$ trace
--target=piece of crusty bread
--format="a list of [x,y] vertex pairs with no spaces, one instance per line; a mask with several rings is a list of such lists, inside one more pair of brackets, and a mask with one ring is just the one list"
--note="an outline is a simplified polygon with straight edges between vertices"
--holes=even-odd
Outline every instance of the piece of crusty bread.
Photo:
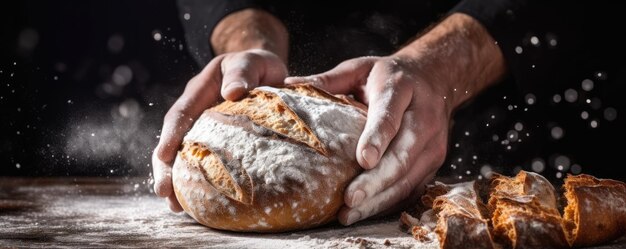
[[569,244],[574,247],[595,245],[613,240],[626,234],[626,184],[622,182],[608,179],[598,179],[592,176],[591,175],[568,175],[563,186],[568,203],[564,210],[563,217]]
[[453,185],[446,194],[438,196],[433,202],[433,210],[438,215],[438,220],[435,232],[438,236],[440,242],[441,248],[494,248],[492,237],[489,230],[488,219],[484,219],[482,209],[484,209],[475,188],[475,181]]
[[441,248],[494,248],[493,241],[489,230],[488,219],[483,218],[486,213],[485,208],[476,191],[476,186],[474,181],[456,184],[445,184],[440,182],[436,182],[432,185],[427,186],[426,192],[422,197],[422,202],[425,207],[433,208],[423,213],[419,225],[414,225],[411,231],[414,237],[421,241],[428,240],[428,232],[434,232],[437,236]]
[[175,193],[185,212],[202,224],[213,228],[234,231],[274,232],[309,228],[326,223],[336,218],[337,211],[343,204],[343,192],[346,186],[361,170],[355,158],[356,144],[365,124],[366,114],[359,106],[306,84],[281,87],[261,87],[251,91],[246,97],[239,101],[226,101],[204,112],[186,136],[175,162],[172,174]]
[[557,205],[555,190],[552,184],[542,176],[531,172],[521,171],[514,177],[508,177],[498,174],[494,174],[491,180],[491,189],[488,207],[492,215],[493,234],[498,241],[513,248],[559,248],[568,246],[561,224],[561,217]]

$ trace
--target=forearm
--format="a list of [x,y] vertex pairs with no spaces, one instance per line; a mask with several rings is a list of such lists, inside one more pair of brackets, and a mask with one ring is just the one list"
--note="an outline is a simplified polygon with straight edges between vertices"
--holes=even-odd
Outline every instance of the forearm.
[[445,19],[431,30],[397,52],[395,56],[406,58],[412,62],[412,70],[416,70],[419,75],[423,75],[422,81],[432,82],[436,92],[441,94],[450,112],[467,100],[474,96],[487,87],[500,79],[506,71],[504,59],[500,49],[487,31],[478,21],[467,15],[456,12]]
[[288,48],[288,35],[287,30],[282,22],[278,19],[265,11],[257,9],[246,9],[232,13],[225,17],[218,23],[211,36],[210,41],[214,51],[217,55],[229,52],[233,52],[256,48],[270,51],[276,54],[285,62],[287,62]]

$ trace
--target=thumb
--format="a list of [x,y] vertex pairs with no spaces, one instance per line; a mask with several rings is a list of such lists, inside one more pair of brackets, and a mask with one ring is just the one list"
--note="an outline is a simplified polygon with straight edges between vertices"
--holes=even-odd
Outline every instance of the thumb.
[[347,94],[352,92],[357,87],[365,84],[366,79],[377,58],[375,57],[361,57],[342,62],[334,68],[326,72],[309,76],[291,77],[287,77],[285,80],[285,84],[310,83],[315,86],[335,94]]
[[276,55],[266,51],[255,50],[231,55],[223,60],[221,66],[223,75],[221,93],[225,100],[236,100],[244,96],[250,90],[262,84],[276,85],[281,84],[287,74],[287,69],[283,62]]

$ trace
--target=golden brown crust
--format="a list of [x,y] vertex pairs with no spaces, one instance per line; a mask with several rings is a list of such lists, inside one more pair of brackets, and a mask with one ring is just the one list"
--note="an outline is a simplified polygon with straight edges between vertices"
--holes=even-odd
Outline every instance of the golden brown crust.
[[213,187],[223,195],[228,197],[233,200],[249,204],[252,202],[252,183],[250,177],[247,173],[236,160],[229,160],[229,153],[222,151],[216,153],[203,144],[194,142],[184,142],[183,147],[180,152],[180,157],[190,165],[199,169],[206,181],[210,183]]
[[286,105],[280,97],[276,94],[271,92],[256,89],[251,91],[247,97],[239,101],[225,101],[210,109],[217,112],[232,115],[244,115],[257,124],[280,134],[293,139],[307,145],[325,155],[327,155],[328,151],[311,129],[290,107]]
[[431,238],[428,236],[430,232],[428,230],[421,226],[419,226],[415,225],[417,226],[412,226],[411,231],[412,236],[413,234],[413,238],[420,242],[426,243],[431,241]]
[[568,246],[561,225],[561,218],[556,205],[556,199],[553,186],[544,178],[538,174],[521,171],[516,176],[511,178],[496,174],[492,175],[490,198],[488,202],[488,207],[492,215],[493,232],[496,240],[513,248],[535,248],[539,247],[554,248],[559,248]]
[[449,192],[452,187],[452,185],[445,184],[440,182],[436,182],[432,185],[428,185],[426,191],[422,197],[421,196],[421,201],[424,206],[428,208],[432,208],[434,200],[438,197],[444,195]]
[[598,179],[592,176],[583,174],[575,176],[569,175],[565,180],[564,189],[566,198],[569,204],[565,207],[563,217],[569,244],[576,247],[581,246],[589,246],[613,240],[625,234],[626,234],[626,184],[618,181],[606,179]]
[[286,88],[302,94],[306,96],[319,98],[328,100],[337,103],[354,106],[367,113],[367,106],[357,101],[352,98],[345,95],[337,94],[339,95],[333,95],[321,89],[314,87],[307,83],[301,83],[297,84],[291,84],[286,86]]
[[474,181],[466,183],[446,186],[440,184],[431,190],[431,193],[439,193],[447,188],[447,193],[437,196],[433,201],[433,209],[438,217],[437,225],[435,228],[435,232],[438,236],[441,248],[493,248],[494,244],[490,233],[487,219],[483,218],[480,208],[482,204],[476,192]]
[[298,93],[305,96],[313,97],[328,100],[333,102],[348,105],[352,104],[346,100],[333,95],[321,89],[312,86],[312,85],[305,83],[295,84],[285,85],[285,89],[288,89]]

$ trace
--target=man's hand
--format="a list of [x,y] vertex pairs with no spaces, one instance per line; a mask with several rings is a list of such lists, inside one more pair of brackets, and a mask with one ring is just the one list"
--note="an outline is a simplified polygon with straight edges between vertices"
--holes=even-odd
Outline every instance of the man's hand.
[[154,188],[157,195],[166,198],[172,211],[179,212],[183,210],[178,202],[173,190],[171,171],[176,156],[185,134],[204,110],[214,105],[220,98],[220,93],[223,98],[229,100],[236,100],[244,96],[246,92],[261,84],[281,84],[287,75],[286,61],[287,57],[287,35],[286,30],[280,21],[266,12],[255,9],[247,9],[231,14],[223,19],[216,27],[212,35],[211,42],[216,53],[221,54],[216,57],[197,75],[188,82],[183,93],[166,114],[159,142],[152,155],[153,172],[155,181]]
[[287,70],[282,60],[276,55],[268,51],[256,49],[239,52],[229,53],[218,56],[213,60],[197,75],[189,81],[183,93],[170,109],[165,116],[159,143],[154,151],[152,159],[155,183],[154,190],[158,196],[167,198],[171,210],[176,212],[183,211],[173,192],[171,173],[173,163],[185,134],[204,110],[215,104],[219,99],[219,92],[226,100],[235,100],[241,97],[248,91],[262,83],[281,83],[287,75]]
[[[434,174],[445,158],[450,114],[450,108],[443,95],[434,88],[432,83],[415,72],[414,66],[407,58],[395,57],[364,57],[343,62],[335,68],[321,75],[311,76],[318,86],[334,93],[356,93],[359,99],[368,105],[368,116],[366,124],[357,146],[357,160],[366,171],[356,177],[346,190],[345,201],[346,206],[339,212],[339,220],[344,224],[348,225],[388,209],[397,204],[407,197],[428,178]],[[288,78],[286,82],[297,82],[298,79]]]
[[357,146],[356,158],[365,171],[354,179],[345,191],[345,206],[339,213],[339,221],[347,225],[395,207],[412,194],[421,192],[422,188],[434,175],[445,159],[450,122],[453,110],[466,100],[497,80],[504,72],[504,63],[498,47],[480,24],[465,14],[453,14],[426,34],[391,56],[383,57],[363,57],[346,61],[329,71],[318,75],[286,78],[285,83],[311,81],[332,93],[353,94],[368,106],[368,119]]

